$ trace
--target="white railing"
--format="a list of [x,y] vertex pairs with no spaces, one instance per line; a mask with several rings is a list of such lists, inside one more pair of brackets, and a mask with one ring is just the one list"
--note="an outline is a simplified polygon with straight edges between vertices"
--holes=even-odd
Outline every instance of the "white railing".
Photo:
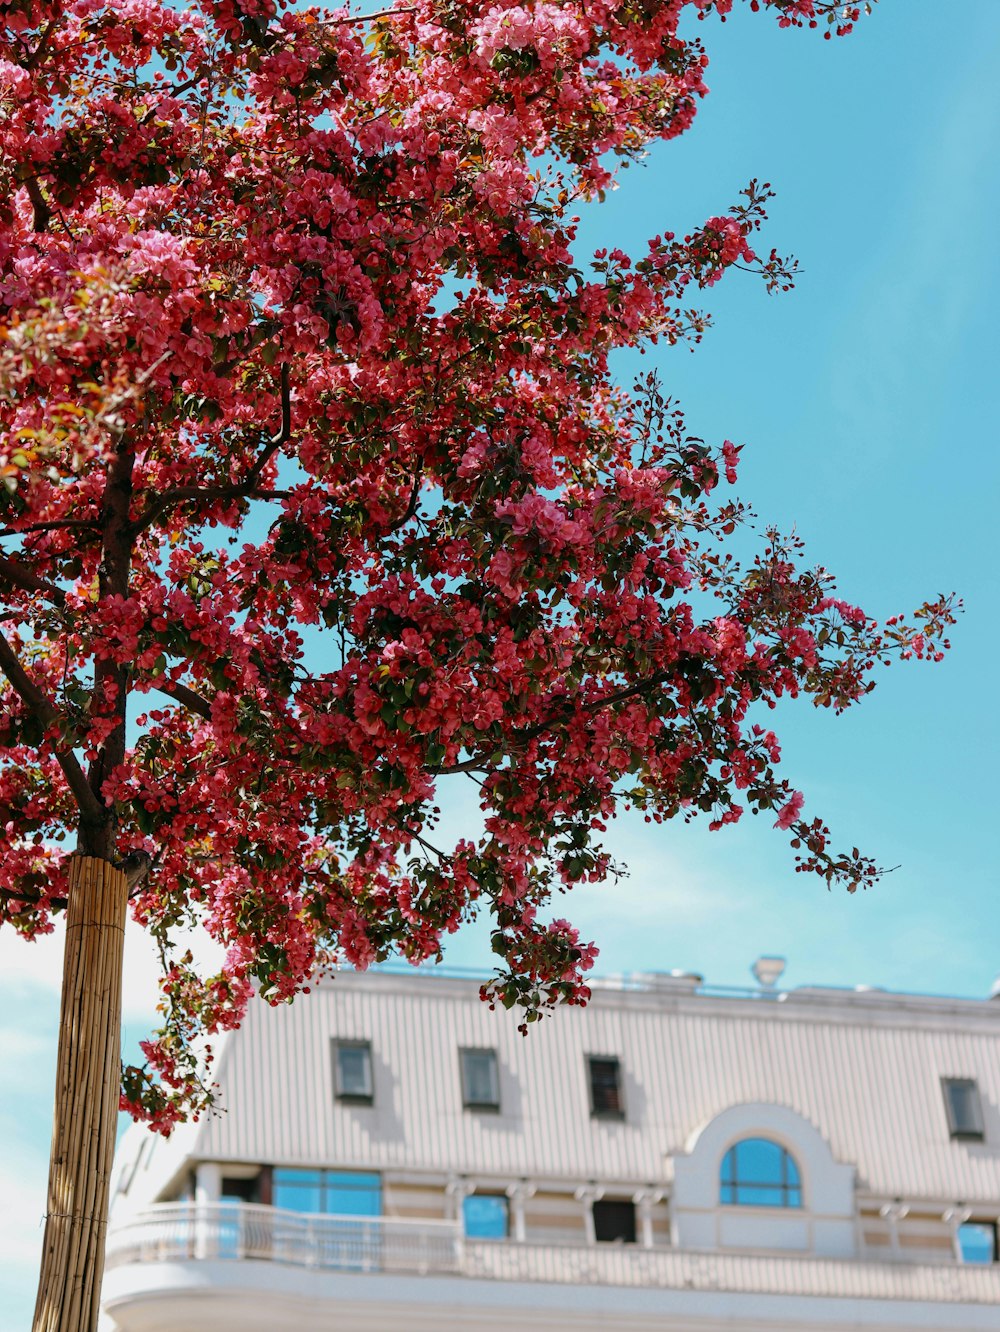
[[995,1267],[826,1259],[808,1257],[697,1252],[619,1244],[576,1246],[464,1239],[457,1222],[306,1215],[267,1206],[236,1203],[154,1205],[112,1228],[107,1247],[107,1268],[135,1262],[253,1259],[334,1272],[446,1274],[489,1280],[846,1298],[1000,1305],[1000,1271]]
[[372,1217],[309,1215],[263,1205],[225,1202],[213,1204],[182,1203],[154,1205],[110,1230],[106,1252],[108,1268],[130,1262],[171,1261],[194,1259],[255,1259],[335,1271],[443,1273],[458,1271],[460,1239],[457,1223]]

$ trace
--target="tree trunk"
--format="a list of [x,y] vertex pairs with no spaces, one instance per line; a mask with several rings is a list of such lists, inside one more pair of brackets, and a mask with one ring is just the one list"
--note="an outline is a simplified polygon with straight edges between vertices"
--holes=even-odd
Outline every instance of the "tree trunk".
[[125,874],[106,860],[76,854],[69,862],[69,885],[53,1134],[41,1274],[32,1332],[94,1332],[97,1323],[104,1258],[110,1178],[119,1100],[122,963],[128,891]]

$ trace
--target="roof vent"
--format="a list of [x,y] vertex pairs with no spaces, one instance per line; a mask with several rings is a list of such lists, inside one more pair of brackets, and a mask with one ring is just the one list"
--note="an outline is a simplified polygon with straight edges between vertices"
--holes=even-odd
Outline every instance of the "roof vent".
[[765,955],[758,958],[750,970],[763,989],[772,990],[786,969],[786,959],[779,956]]
[[698,973],[681,969],[673,969],[668,972],[657,972],[633,973],[633,979],[643,987],[652,990],[666,990],[670,991],[683,990],[692,991],[704,983],[704,976]]

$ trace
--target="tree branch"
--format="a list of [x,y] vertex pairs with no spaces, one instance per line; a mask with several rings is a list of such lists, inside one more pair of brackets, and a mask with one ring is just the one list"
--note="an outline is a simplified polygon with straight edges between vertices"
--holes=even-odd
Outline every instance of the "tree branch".
[[12,528],[8,527],[0,530],[0,537],[7,536],[16,537],[37,532],[72,529],[82,529],[89,528],[99,532],[100,527],[99,520],[67,519],[35,523],[21,528]]
[[335,19],[326,20],[324,26],[332,26],[355,25],[403,15],[413,14],[417,12],[416,7],[401,7],[374,12],[370,14],[344,17]]
[[20,563],[0,554],[0,584],[4,581],[24,591],[37,593],[57,605],[64,606],[67,600],[65,592],[56,585],[40,579],[26,567]]
[[[57,728],[61,720],[59,713],[47,695],[30,679],[4,635],[0,633],[0,668],[17,694],[35,717],[47,731]],[[77,758],[70,747],[58,744],[53,738],[53,750],[60,767],[84,817],[96,821],[105,819],[107,812],[91,788]]]
[[[560,714],[554,714],[545,720],[517,734],[516,739],[518,744],[529,742],[548,732],[557,721],[569,719],[573,712],[592,713],[643,694],[655,687],[666,682],[670,677],[670,672],[658,672],[631,686],[589,701],[580,703],[566,699],[565,710]],[[496,769],[487,766],[483,758],[473,758],[445,767],[440,767],[433,770],[437,775],[450,775],[480,771],[488,774]]]
[[157,691],[171,698],[184,706],[190,711],[208,720],[212,718],[211,703],[195,691],[180,683],[167,680],[160,680],[153,686]]
[[53,213],[52,209],[45,199],[38,181],[36,177],[29,177],[24,184],[32,205],[33,213],[33,230],[37,233],[46,232]]
[[168,490],[147,504],[144,510],[131,525],[132,536],[136,535],[152,525],[168,507],[174,504],[197,500],[204,501],[239,498],[271,500],[289,498],[290,491],[259,491],[255,488],[263,470],[276,452],[287,442],[291,435],[291,404],[288,364],[281,365],[280,383],[281,399],[281,424],[277,433],[269,439],[242,482],[212,487],[185,486]]
[[403,514],[387,530],[386,535],[392,534],[404,526],[416,513],[423,476],[422,468],[418,468],[414,476],[411,492],[407,506]]

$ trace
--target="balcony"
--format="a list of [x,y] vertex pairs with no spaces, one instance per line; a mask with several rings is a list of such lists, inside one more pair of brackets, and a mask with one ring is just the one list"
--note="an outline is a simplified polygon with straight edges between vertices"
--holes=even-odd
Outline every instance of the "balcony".
[[[305,1215],[268,1206],[235,1203],[154,1205],[112,1228],[106,1249],[109,1274],[138,1263],[146,1266],[146,1287],[155,1286],[155,1265],[176,1271],[178,1265],[253,1263],[320,1273],[450,1277],[492,1282],[626,1288],[712,1294],[1000,1306],[1000,1268],[945,1264],[833,1260],[797,1256],[684,1251],[625,1245],[571,1246],[466,1239],[455,1221]],[[232,1278],[237,1285],[243,1280],[233,1267]]]

